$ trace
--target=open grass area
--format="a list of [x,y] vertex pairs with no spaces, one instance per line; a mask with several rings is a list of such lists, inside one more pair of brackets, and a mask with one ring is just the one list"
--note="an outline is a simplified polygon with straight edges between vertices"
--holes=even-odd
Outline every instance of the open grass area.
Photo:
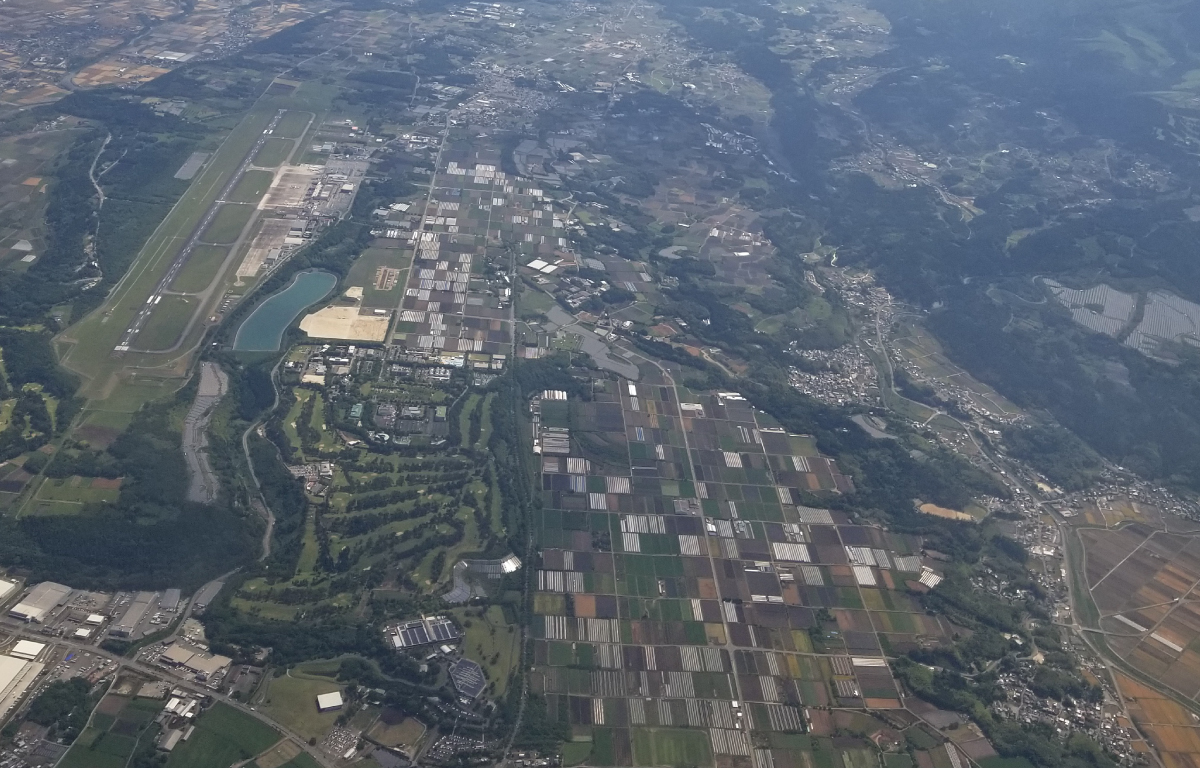
[[228,245],[233,244],[238,238],[249,221],[254,211],[254,207],[250,205],[228,203],[221,206],[213,220],[203,234],[202,239],[209,243]]
[[292,139],[300,138],[313,118],[311,113],[300,111],[288,111],[282,118],[273,131],[274,136]]
[[262,170],[249,170],[244,175],[230,195],[228,199],[231,202],[247,203],[256,204],[268,190],[274,178],[274,172]]
[[[250,151],[275,112],[275,106],[264,104],[252,111],[228,136],[206,166],[144,245],[125,278],[113,291],[103,306],[62,334],[57,341],[65,366],[86,378],[80,396],[100,400],[121,397],[128,381],[116,376],[120,371],[137,362],[135,356],[112,358],[113,349],[189,235],[197,226],[225,183]],[[135,392],[141,400],[134,407],[168,392],[142,389]]]
[[253,164],[260,167],[275,168],[282,164],[289,156],[294,149],[295,141],[285,138],[269,138],[253,158]]
[[519,633],[515,625],[508,623],[500,606],[489,606],[482,617],[475,615],[479,609],[457,609],[453,611],[455,618],[465,629],[465,636],[462,647],[464,656],[480,664],[491,682],[495,683],[495,697],[501,697],[507,689],[509,678],[519,655]]
[[113,488],[99,488],[93,487],[92,478],[74,476],[66,478],[48,478],[38,490],[37,499],[42,500],[67,502],[79,504],[94,502],[114,501],[119,494],[119,489]]
[[320,764],[308,752],[301,752],[293,758],[278,768],[320,768]]
[[301,554],[297,564],[297,576],[314,573],[317,564],[320,548],[315,529],[315,515],[311,512],[306,520]]
[[470,444],[471,422],[471,415],[479,404],[481,397],[479,394],[471,394],[468,397],[461,410],[459,415],[460,445],[466,446]]
[[542,316],[554,306],[554,299],[545,293],[529,286],[522,286],[517,303],[516,312],[517,317],[521,319],[534,319]]
[[170,288],[175,291],[193,293],[205,290],[212,282],[229,249],[225,247],[209,245],[200,245],[195,248],[190,256],[172,282]]
[[493,429],[492,420],[492,409],[496,396],[495,392],[486,394],[482,407],[480,435],[475,447],[478,449],[485,449],[489,443]]
[[135,348],[151,350],[164,350],[173,346],[180,338],[199,305],[198,300],[192,297],[169,295],[164,295],[154,308],[145,325],[134,341]]
[[272,718],[303,737],[320,739],[335,725],[339,712],[320,713],[317,709],[316,697],[321,694],[340,691],[341,687],[334,678],[310,673],[312,665],[303,665],[291,669],[283,676],[271,679],[262,701],[262,709]]
[[[346,286],[361,286],[364,292],[362,302],[363,307],[393,309],[398,306],[405,286],[411,261],[411,251],[406,249],[372,247],[364,251],[355,261],[347,277]],[[381,268],[398,270],[391,288],[387,289],[376,288],[379,272]]]
[[167,768],[226,768],[234,763],[252,758],[270,747],[279,740],[280,734],[260,721],[225,704],[217,703],[196,720],[196,730],[188,741],[182,742],[172,751],[166,764]]

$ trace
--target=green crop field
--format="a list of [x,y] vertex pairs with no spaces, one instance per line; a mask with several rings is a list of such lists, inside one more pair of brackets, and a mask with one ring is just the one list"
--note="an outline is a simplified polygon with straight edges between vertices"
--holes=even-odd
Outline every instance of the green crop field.
[[592,742],[569,742],[562,745],[562,761],[564,766],[575,766],[584,763],[590,755],[592,750]]
[[266,750],[280,739],[279,733],[256,719],[222,703],[217,703],[197,720],[195,731],[189,740],[181,743],[172,751],[166,764],[167,768],[225,768],[237,762],[250,759]]
[[59,764],[68,768],[124,768],[140,745],[143,750],[157,735],[158,725],[152,722],[154,717],[161,709],[163,702],[146,699],[129,700],[125,697],[112,695],[103,699],[93,720],[92,725],[85,729]]
[[200,245],[195,248],[187,261],[171,283],[170,290],[189,293],[201,292],[211,284],[220,266],[228,253],[228,248],[220,246]]
[[274,172],[262,170],[249,170],[244,175],[230,195],[228,201],[235,202],[256,204],[268,190],[274,178]]
[[253,165],[260,167],[271,168],[277,167],[287,160],[294,148],[295,144],[293,140],[285,138],[270,138],[264,144],[253,159]]
[[289,111],[282,118],[274,130],[273,135],[284,138],[297,139],[301,137],[314,116],[310,113],[301,111]]
[[90,502],[114,501],[119,494],[119,489],[91,488],[91,478],[83,478],[76,476],[67,478],[49,478],[38,491],[37,499],[50,501],[71,502],[81,504]]
[[194,297],[164,295],[152,311],[143,328],[134,341],[135,348],[151,350],[166,350],[173,346],[180,338],[200,303]]
[[280,768],[320,768],[320,764],[307,752],[302,752],[294,758],[280,766]]
[[231,203],[222,205],[211,223],[202,236],[203,241],[210,243],[229,245],[236,241],[249,221],[254,211],[254,207],[249,205]]
[[710,744],[710,740],[704,731],[680,729],[632,729],[632,740],[635,766],[694,766],[711,765],[713,761]]

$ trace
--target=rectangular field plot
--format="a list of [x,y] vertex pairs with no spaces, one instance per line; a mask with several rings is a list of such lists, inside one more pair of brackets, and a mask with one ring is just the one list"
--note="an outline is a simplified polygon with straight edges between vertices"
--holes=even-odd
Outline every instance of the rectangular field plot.
[[[755,731],[785,733],[805,730],[803,708],[838,706],[898,709],[901,700],[883,654],[896,648],[929,647],[948,633],[906,593],[903,582],[921,575],[920,540],[870,527],[847,525],[843,514],[796,504],[800,494],[791,487],[807,474],[814,480],[806,490],[834,493],[851,487],[832,461],[818,455],[810,437],[786,434],[772,422],[760,424],[754,411],[737,394],[678,391],[651,377],[641,382],[608,379],[592,381],[593,400],[541,400],[538,429],[566,434],[560,449],[537,457],[543,506],[533,523],[544,553],[534,601],[534,689],[547,694],[552,714],[579,734],[593,734],[591,750],[581,745],[573,762],[591,765],[619,764],[626,733],[634,765],[702,764],[750,754],[751,743],[741,741],[732,702],[736,700]],[[838,622],[814,636],[820,606],[832,611]],[[871,752],[847,746],[844,754],[855,763]]]
[[708,734],[702,730],[633,728],[632,733],[632,741],[634,766],[673,766],[680,768],[687,766],[706,766],[714,764]]

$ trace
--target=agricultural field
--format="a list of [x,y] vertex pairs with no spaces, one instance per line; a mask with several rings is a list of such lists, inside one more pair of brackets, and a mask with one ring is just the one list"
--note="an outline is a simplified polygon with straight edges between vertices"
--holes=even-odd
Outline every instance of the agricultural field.
[[268,749],[281,738],[278,732],[254,718],[222,703],[217,703],[196,720],[194,733],[186,742],[182,742],[171,752],[165,768],[223,768],[253,758]]
[[48,478],[43,482],[35,496],[36,501],[50,501],[78,505],[90,503],[115,501],[119,493],[120,481],[88,477],[73,476],[65,478]]
[[[749,747],[736,723],[748,716],[755,730],[780,735],[806,730],[801,708],[837,707],[899,709],[900,697],[884,657],[947,640],[955,631],[944,619],[925,613],[912,593],[924,566],[918,539],[856,524],[818,504],[853,487],[834,461],[820,456],[811,437],[787,433],[736,395],[692,392],[651,375],[636,383],[597,375],[590,384],[593,400],[535,399],[535,429],[569,429],[568,451],[544,448],[540,457],[542,508],[535,521],[544,561],[536,577],[532,690],[546,696],[551,714],[572,727],[571,760],[592,765],[711,765],[727,756],[748,756]],[[877,764],[874,747],[862,746],[867,764]],[[861,759],[847,751],[848,766]]]
[[[80,134],[75,130],[68,129],[8,137],[0,140],[0,268],[23,270],[30,264],[21,260],[31,255],[38,256],[46,249],[43,214],[48,197],[45,193],[52,161]],[[23,241],[28,243],[29,251],[24,244],[19,248],[13,248]],[[68,125],[73,127],[73,119]]]
[[93,716],[91,725],[84,730],[59,764],[65,768],[125,768],[143,740],[149,745],[160,730],[154,719],[161,710],[164,702],[158,700],[135,698],[110,694],[101,700]]
[[1192,766],[1200,764],[1200,727],[1197,723],[1196,716],[1184,706],[1126,675],[1117,673],[1115,678],[1133,725],[1145,738],[1168,766]]
[[1114,529],[1083,527],[1074,530],[1081,556],[1071,558],[1086,586],[1094,614],[1081,610],[1083,620],[1103,632],[1103,640],[1112,652],[1133,668],[1184,697],[1195,700],[1200,693],[1200,647],[1194,639],[1200,634],[1200,604],[1189,596],[1200,577],[1200,536],[1171,532],[1139,522]]

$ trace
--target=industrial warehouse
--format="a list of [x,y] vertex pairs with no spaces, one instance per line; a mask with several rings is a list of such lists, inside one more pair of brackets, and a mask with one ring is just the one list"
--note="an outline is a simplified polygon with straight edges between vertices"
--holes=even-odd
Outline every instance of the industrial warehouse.
[[2,721],[21,699],[44,668],[44,664],[24,658],[7,655],[0,655],[0,721]]
[[183,669],[194,674],[197,678],[203,681],[211,681],[228,670],[232,661],[229,657],[209,654],[187,646],[181,643],[174,643],[158,658],[161,662],[169,666]]
[[34,587],[25,598],[9,611],[8,616],[27,622],[42,623],[53,610],[66,602],[72,591],[70,587],[52,582],[42,582]]

